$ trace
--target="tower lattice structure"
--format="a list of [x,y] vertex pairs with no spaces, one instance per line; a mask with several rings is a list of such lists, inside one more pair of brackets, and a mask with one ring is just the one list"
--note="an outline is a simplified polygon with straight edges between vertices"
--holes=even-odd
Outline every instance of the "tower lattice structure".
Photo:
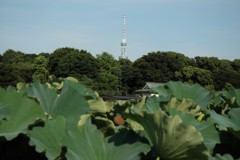
[[127,44],[126,37],[126,16],[123,16],[123,31],[122,35],[121,48],[121,57],[120,55],[119,59],[127,59],[128,58],[126,54],[126,48]]

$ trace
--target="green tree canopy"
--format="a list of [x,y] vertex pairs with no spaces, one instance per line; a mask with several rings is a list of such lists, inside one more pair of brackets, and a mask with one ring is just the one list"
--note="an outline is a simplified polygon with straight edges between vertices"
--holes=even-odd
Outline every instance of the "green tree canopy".
[[47,82],[49,73],[47,69],[48,62],[46,58],[43,56],[40,55],[36,57],[34,61],[34,70],[35,70],[33,75],[32,78],[33,76],[33,81]]
[[102,53],[97,55],[96,58],[98,62],[100,67],[100,71],[98,75],[98,89],[101,95],[102,94],[116,94],[116,92],[119,88],[119,78],[121,73],[120,66],[117,60],[110,54],[106,52],[104,52]]
[[24,58],[23,56],[24,60],[24,62],[31,63],[33,64],[35,59],[38,55],[34,54],[24,54]]
[[10,85],[12,86],[16,86],[14,85],[19,81],[17,71],[13,69],[15,68],[11,67],[13,66],[9,64],[0,63],[0,86],[2,87],[6,87]]
[[147,54],[149,55],[145,55],[138,59],[133,63],[133,71],[136,77],[133,77],[133,80],[141,79],[141,81],[136,81],[136,86],[140,87],[144,85],[144,83],[148,81],[161,82],[166,82],[175,78],[175,73],[176,71],[180,71],[183,67],[193,63],[191,59],[187,57],[182,54],[174,52],[163,52],[157,51],[159,52],[152,52]]
[[100,70],[102,71],[106,71],[113,74],[116,74],[116,71],[119,70],[119,64],[117,60],[110,54],[106,52],[102,52],[104,53],[98,54],[96,55],[97,59],[98,62],[100,66]]
[[235,70],[239,72],[240,72],[240,59],[235,59],[232,64],[232,65],[234,69]]
[[196,66],[203,69],[212,70],[219,68],[220,64],[220,62],[218,58],[216,57],[202,57],[198,56],[196,57],[195,58]]
[[240,77],[240,73],[234,70],[226,69],[217,69],[215,70],[214,70],[212,74],[213,74],[214,83],[214,87],[216,90],[220,90],[223,89],[226,84],[230,84],[234,87],[236,88],[240,88],[239,77]]
[[132,71],[132,65],[133,63],[128,59],[119,59],[118,63],[120,64],[120,88],[124,94],[131,92],[131,86],[130,88],[129,83],[131,83]]
[[16,64],[9,64],[1,63],[0,61],[0,86],[5,87],[10,86],[8,85],[14,86],[19,82],[29,83],[32,82],[33,67],[32,64],[26,63],[21,63],[23,62]]
[[182,68],[182,71],[175,72],[176,77],[178,80],[185,81],[192,83],[198,83],[204,86],[206,86],[213,85],[213,81],[211,72],[209,70],[203,69],[196,67],[190,66],[186,66]]
[[216,57],[201,57],[197,56],[199,57],[195,57],[196,66],[200,68],[210,70],[212,71],[216,69],[228,69],[232,70],[233,69],[232,64],[233,63],[229,60],[223,59],[221,60]]
[[19,51],[15,51],[11,49],[8,50],[3,53],[3,57],[2,59],[4,63],[6,63],[10,64],[15,63],[24,62],[24,53],[23,53]]
[[49,68],[50,74],[53,74],[58,77],[66,77],[71,76],[75,77],[79,79],[84,75],[90,78],[95,79],[99,69],[98,63],[96,59],[89,52],[72,48],[65,47],[67,48],[60,48],[56,50],[50,55],[49,60]]

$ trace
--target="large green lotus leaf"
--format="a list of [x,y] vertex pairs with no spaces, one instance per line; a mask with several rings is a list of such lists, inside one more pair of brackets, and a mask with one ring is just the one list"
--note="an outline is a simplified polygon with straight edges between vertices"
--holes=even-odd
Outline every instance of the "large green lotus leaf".
[[233,135],[240,140],[240,115],[240,108],[232,108],[228,113],[229,117],[228,117],[221,115],[218,114],[214,111],[209,111],[210,115],[210,119],[217,124],[220,130],[227,130]]
[[138,142],[137,142],[133,144],[126,144],[118,146],[116,146],[112,143],[108,143],[101,132],[93,125],[87,122],[84,126],[74,129],[67,131],[67,135],[64,137],[63,142],[67,149],[66,157],[70,160],[135,160],[140,159],[139,154],[142,152],[148,152],[150,148],[149,147],[148,145]]
[[57,95],[56,90],[51,89],[46,86],[48,85],[38,83],[34,83],[32,87],[28,89],[28,95],[34,97],[36,97],[44,111],[48,115],[52,118],[54,118],[59,115],[63,115],[66,119],[66,123],[68,123],[67,127],[77,126],[77,124],[79,120],[81,115],[84,114],[89,111],[89,105],[87,101],[87,97],[90,96],[96,96],[90,90],[79,84],[69,81],[64,81],[64,85],[61,91],[60,95]]
[[55,159],[60,156],[61,152],[62,142],[63,137],[65,133],[65,119],[62,117],[60,116],[55,119],[45,121],[45,123],[44,127],[34,127],[33,130],[29,131],[27,134],[30,138],[30,143],[31,145],[35,145],[37,147],[35,147],[38,152],[45,152],[46,157],[49,159]]
[[19,90],[21,90],[26,84],[22,82],[18,82],[16,85],[16,89]]
[[171,92],[163,86],[161,86],[157,87],[151,88],[151,90],[153,93],[157,93],[159,96],[166,97],[171,97]]
[[[160,107],[162,103],[161,104],[162,100],[161,98],[163,97],[151,96],[149,98],[148,96],[144,105],[143,103],[144,110],[149,112],[153,112],[159,110]],[[164,101],[164,103],[170,101],[168,100],[169,101]],[[136,107],[136,106],[137,105],[133,106]]]
[[28,96],[32,97],[37,98],[38,102],[39,100],[40,105],[44,111],[46,113],[51,114],[53,112],[54,106],[56,102],[55,102],[57,98],[57,94],[56,90],[52,89],[49,89],[47,85],[46,84],[42,84],[38,82],[36,82],[32,84],[32,85],[27,91]]
[[126,144],[132,144],[137,142],[141,142],[145,144],[148,144],[148,142],[146,138],[141,134],[144,132],[141,132],[137,133],[137,132],[127,128],[122,128],[117,131],[119,132],[116,132],[113,136],[109,137],[108,142],[112,142],[116,145],[118,146],[121,145],[128,143]]
[[2,104],[2,102],[0,102],[0,120],[9,118],[10,114],[10,110],[9,105],[5,103],[6,104]]
[[221,114],[226,114],[226,110],[227,112],[230,108],[234,107],[235,103],[233,105],[231,101],[231,100],[228,99],[223,96],[222,97],[222,92],[217,92],[215,95],[215,96],[212,100],[209,106],[210,109],[214,109],[216,111],[221,112]]
[[[135,104],[131,107],[133,111],[134,109],[136,113],[137,112],[140,112],[145,111],[150,112],[154,112],[158,110],[159,110],[161,103],[161,98],[155,96],[151,96],[147,97],[146,96],[142,97],[140,101]],[[164,101],[165,104],[168,101]],[[126,112],[128,112],[127,110]]]
[[80,116],[80,119],[78,123],[78,126],[84,126],[91,118],[91,114],[84,114]]
[[232,89],[229,91],[222,92],[222,95],[227,98],[233,101],[235,101],[235,99],[239,107],[240,105],[240,89]]
[[220,130],[225,130],[229,128],[231,128],[236,131],[240,131],[240,115],[239,117],[240,113],[240,108],[235,108],[231,109],[228,113],[229,117],[228,117],[218,114],[214,111],[209,111],[210,117],[210,118],[213,122],[217,123]]
[[95,112],[99,113],[103,113],[110,112],[110,111],[112,107],[105,103],[103,99],[99,97],[100,98],[92,99],[88,100],[89,105],[91,110],[91,112],[95,113]]
[[205,121],[200,121],[202,122],[197,121],[193,115],[183,113],[179,111],[178,111],[174,108],[175,109],[170,109],[168,110],[169,114],[173,116],[178,115],[180,116],[183,122],[183,124],[187,125],[191,125],[195,126],[195,127],[202,135],[204,140],[204,144],[208,147],[212,154],[214,148],[217,143],[220,143],[220,138],[219,133],[216,129],[214,123],[213,123],[208,119]]
[[142,110],[143,107],[146,101],[147,97],[145,96],[144,96],[140,99],[141,100],[137,102],[134,106],[134,108],[137,108],[138,110]]
[[165,109],[174,108],[185,113],[192,114],[190,115],[198,116],[200,114],[201,110],[200,106],[196,105],[192,100],[183,98],[182,100],[178,100],[177,98],[172,98],[170,102],[165,105],[164,106]]
[[42,118],[44,115],[39,105],[34,101],[28,98],[23,96],[20,94],[15,90],[8,90],[0,89],[0,116],[2,120],[0,120],[0,136],[4,136],[7,140],[10,140],[14,138],[20,133],[25,133],[29,125],[34,123],[37,119]]
[[201,107],[204,109],[206,109],[210,102],[213,97],[213,96],[209,91],[198,84],[194,84],[194,85],[187,84],[180,82],[173,82],[171,81],[167,83],[168,88],[170,89],[173,95],[177,98],[182,100],[183,98],[187,99],[191,99]]
[[112,121],[109,119],[103,117],[97,116],[92,118],[92,123],[96,125],[99,131],[100,130],[104,135],[105,136],[109,136],[114,134],[115,132],[115,126],[113,122],[114,121]]
[[229,154],[219,155],[221,154],[216,154],[215,157],[210,157],[209,160],[234,160],[234,158]]
[[149,141],[154,147],[157,151],[160,159],[171,160],[180,160],[199,159],[203,160],[208,158],[209,152],[207,148],[203,143],[203,138],[200,132],[198,132],[194,126],[187,126],[183,124],[181,118],[178,116],[170,116],[166,115],[164,111],[160,110],[153,113],[141,112],[143,113],[135,112],[133,109],[131,113],[126,115],[129,118],[136,121],[142,125],[147,133]]
[[72,77],[68,77],[65,79],[76,83],[79,81],[76,79],[77,78]]
[[145,96],[141,98],[139,102],[134,105],[133,109],[135,109],[135,111],[141,111],[145,110],[144,107],[146,102],[146,98],[148,97]]
[[135,131],[139,131],[144,130],[143,126],[138,123],[137,122],[133,120],[128,118],[127,120],[126,118],[126,121],[131,129]]

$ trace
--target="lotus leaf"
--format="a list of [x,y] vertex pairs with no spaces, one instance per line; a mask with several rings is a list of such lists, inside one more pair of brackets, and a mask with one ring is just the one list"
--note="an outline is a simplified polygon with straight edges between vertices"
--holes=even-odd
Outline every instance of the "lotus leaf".
[[227,130],[227,128],[231,128],[236,131],[240,131],[240,116],[239,118],[240,112],[240,108],[235,108],[231,109],[228,113],[229,117],[224,116],[216,113],[215,111],[209,111],[210,115],[210,119],[214,122],[217,123],[220,130]]
[[104,102],[102,98],[95,98],[97,99],[92,99],[88,100],[88,103],[90,107],[91,111],[91,112],[95,113],[96,112],[103,113],[110,112],[112,106],[110,106]]
[[114,123],[110,120],[106,118],[98,116],[97,116],[93,118],[92,119],[92,123],[96,125],[97,127],[104,135],[105,136],[113,135],[115,131],[114,132],[115,128]]
[[202,122],[197,121],[193,115],[187,114],[181,113],[183,112],[178,111],[174,108],[168,110],[169,114],[174,116],[176,115],[180,116],[183,122],[183,124],[188,125],[193,125],[202,135],[204,140],[204,144],[208,147],[211,152],[212,153],[216,144],[219,143],[220,143],[220,139],[219,134],[215,127],[214,123],[213,123],[208,119],[205,121],[200,121]]
[[213,97],[213,96],[209,91],[198,84],[194,84],[194,85],[187,84],[180,82],[173,82],[171,81],[167,83],[167,87],[171,90],[171,92],[176,98],[181,99],[181,100],[185,98],[186,99],[190,99],[194,101],[197,104],[204,109],[206,109],[210,102]]
[[64,137],[63,142],[64,144],[67,148],[66,158],[72,160],[127,160],[127,159],[131,160],[135,160],[140,159],[139,154],[142,152],[148,152],[149,150],[149,146],[145,144],[138,142],[137,142],[133,144],[125,144],[118,146],[116,146],[112,143],[108,143],[101,132],[93,125],[90,123],[86,123],[86,124],[78,128],[67,131],[67,135]]
[[209,160],[234,160],[232,156],[229,154],[224,154],[223,156],[219,154],[215,154],[217,155],[214,157],[209,158]]
[[159,96],[164,97],[171,97],[171,91],[167,89],[163,86],[159,86],[157,87],[151,88],[151,90],[153,93],[157,93]]
[[[134,110],[136,111],[134,112],[139,112],[146,111],[151,113],[156,111],[159,110],[160,107],[162,102],[164,103],[166,103],[170,100],[169,99],[165,99],[162,101],[162,97],[151,96],[147,97],[145,96],[141,98],[140,101],[133,105],[132,106],[131,108]],[[126,112],[129,112],[127,109]]]
[[16,85],[16,89],[19,90],[21,90],[25,85],[26,84],[22,82],[18,82]]
[[76,79],[77,78],[72,77],[68,77],[65,79],[76,83],[79,81]]
[[37,119],[42,118],[44,114],[38,104],[34,101],[28,98],[23,96],[20,94],[15,90],[5,90],[0,88],[0,118],[1,118],[0,123],[0,136],[4,136],[7,140],[10,140],[14,138],[20,133],[25,133],[29,125],[34,123]]
[[65,133],[65,119],[62,117],[59,116],[55,119],[51,120],[47,120],[44,127],[34,127],[33,130],[29,131],[27,134],[30,138],[30,143],[31,145],[35,145],[37,147],[35,147],[38,152],[45,152],[46,157],[49,159],[58,159],[56,158],[60,156],[62,149],[61,151],[62,144],[62,140]]
[[175,98],[172,98],[170,102],[165,105],[164,106],[165,109],[172,108],[176,108],[176,109],[185,113],[187,113],[191,114],[195,116],[197,116],[201,113],[200,106],[196,105],[192,100],[183,98],[182,100],[179,100]]
[[228,117],[221,115],[218,114],[214,111],[209,111],[210,115],[210,119],[217,124],[218,124],[219,130],[226,130],[228,131],[240,140],[240,115],[240,108],[232,108],[228,113],[229,117]]
[[89,105],[86,99],[86,96],[95,96],[95,94],[90,90],[79,84],[69,81],[67,81],[66,80],[59,96],[56,91],[47,87],[47,85],[42,84],[38,83],[34,83],[32,87],[30,87],[28,91],[28,95],[32,97],[36,97],[44,111],[50,118],[54,118],[59,115],[65,116],[67,125],[69,127],[77,126],[77,124],[79,120],[81,115],[84,114],[90,110]]
[[181,118],[178,116],[169,116],[165,114],[165,112],[159,109],[153,113],[141,112],[136,112],[133,110],[128,114],[126,116],[131,119],[134,120],[142,125],[147,133],[148,137],[147,137],[149,141],[157,151],[158,155],[160,159],[171,160],[178,160],[199,159],[203,160],[208,158],[209,152],[207,148],[203,143],[203,138],[200,132],[198,132],[194,126],[187,126],[183,124]]
[[[150,112],[154,112],[158,110],[159,110],[160,106],[161,106],[162,102],[165,103],[169,101],[169,99],[166,101],[162,101],[161,97],[162,98],[163,97],[151,96],[149,97],[147,97],[146,101],[143,105],[142,103],[143,107],[142,108],[147,111]],[[137,107],[135,106],[140,104],[137,104],[133,107]]]
[[232,89],[228,91],[225,91],[221,92],[220,96],[222,96],[228,103],[231,107],[240,107],[240,89]]
[[126,121],[129,125],[131,129],[135,131],[139,131],[144,130],[143,126],[138,123],[137,122],[130,119],[127,119]]
[[240,105],[240,89],[230,89],[232,90],[222,92],[222,95],[232,101],[233,104],[233,101],[236,101],[239,107]]

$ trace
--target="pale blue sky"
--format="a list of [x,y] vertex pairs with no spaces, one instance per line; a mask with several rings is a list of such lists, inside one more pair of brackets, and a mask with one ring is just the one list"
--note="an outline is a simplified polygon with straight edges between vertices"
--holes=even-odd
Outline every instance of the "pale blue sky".
[[143,55],[153,51],[173,51],[182,53],[191,58],[198,56],[214,56],[223,59],[240,59],[240,0],[0,0],[0,54],[9,49],[18,50],[27,53],[53,52],[56,49],[62,47],[72,47],[86,50],[95,55],[106,51],[111,54],[117,59],[121,52],[120,44],[122,35],[122,16],[126,15],[127,52],[128,56],[131,60],[135,60]]

